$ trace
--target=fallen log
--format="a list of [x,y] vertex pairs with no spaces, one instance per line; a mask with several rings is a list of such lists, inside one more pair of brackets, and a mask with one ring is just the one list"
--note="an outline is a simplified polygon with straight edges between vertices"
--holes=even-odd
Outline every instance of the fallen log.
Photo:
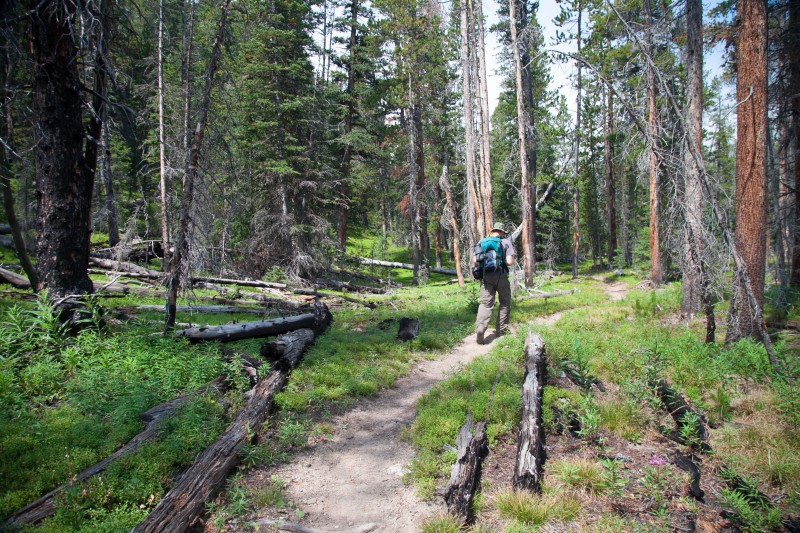
[[367,301],[330,293],[321,292],[313,290],[301,289],[293,289],[289,292],[299,295],[312,296],[322,298],[340,298],[346,301],[359,304],[372,309],[376,308],[376,304]]
[[[711,451],[711,447],[708,442],[709,438],[707,426],[707,420],[705,416],[697,412],[684,400],[680,394],[669,386],[665,380],[661,379],[656,386],[656,390],[662,402],[676,424],[679,430],[674,436],[680,442],[693,448],[697,448],[704,453]],[[689,428],[688,432],[692,435],[692,439],[686,439],[680,429],[691,423],[693,427]]]
[[[228,475],[238,463],[242,447],[251,435],[257,435],[270,412],[275,394],[282,390],[288,380],[289,372],[296,366],[304,352],[316,337],[312,329],[301,329],[282,336],[276,341],[285,344],[283,356],[264,379],[253,389],[245,407],[212,445],[202,452],[142,523],[134,528],[133,532],[186,532],[199,518],[205,510],[206,502],[222,488]],[[317,329],[327,327],[330,321],[329,313],[322,322],[316,324]]]
[[8,248],[13,249],[15,248],[13,240],[13,238],[7,235],[0,235],[0,247]]
[[8,224],[0,224],[0,235],[8,235],[12,234],[12,229],[10,225]]
[[164,254],[162,244],[160,240],[152,240],[148,241],[139,241],[135,243],[123,245],[121,244],[115,247],[94,250],[91,252],[93,256],[108,259],[115,259],[122,257],[129,261],[135,261],[145,263],[155,258],[163,258]]
[[379,287],[375,287],[353,284],[349,282],[344,282],[336,280],[326,279],[316,279],[313,284],[323,287],[333,288],[339,290],[350,291],[359,293],[384,294],[386,293],[386,289]]
[[10,284],[14,287],[20,289],[30,289],[31,287],[30,282],[27,277],[21,275],[6,269],[0,267],[0,281],[2,281]]
[[109,270],[118,272],[127,275],[136,275],[136,277],[147,277],[153,279],[164,279],[165,273],[159,272],[151,269],[145,268],[133,263],[124,261],[119,261],[90,256],[89,260],[89,264],[94,265]]
[[304,328],[316,328],[318,323],[329,319],[330,313],[325,305],[318,305],[313,312],[290,317],[217,326],[205,326],[178,330],[174,333],[180,337],[187,337],[191,342],[204,341],[216,341],[229,342],[249,338],[257,338],[277,335]]
[[[252,314],[264,314],[266,309],[262,307],[241,307],[233,305],[181,305],[176,308],[178,312],[203,313],[216,313],[229,314],[233,313]],[[125,310],[152,311],[165,311],[164,305],[140,305],[138,306],[126,307]]]
[[[392,268],[397,268],[413,270],[415,265],[406,263],[384,261],[361,257],[359,260],[360,264],[366,265],[387,267]],[[430,272],[448,275],[457,275],[455,269],[434,267],[429,266],[428,269]]]
[[519,440],[515,469],[512,482],[514,487],[531,491],[538,494],[541,490],[541,482],[546,456],[544,443],[545,435],[542,418],[542,410],[543,390],[546,377],[546,361],[544,340],[538,335],[529,333],[526,339],[524,350],[524,358],[525,372],[521,397],[521,407],[522,413],[520,425]]
[[283,283],[266,282],[258,280],[241,280],[221,278],[205,277],[195,277],[191,277],[191,282],[192,284],[200,282],[224,285],[233,285],[268,288],[281,289],[286,289],[287,285]]
[[402,287],[402,284],[391,280],[358,272],[351,272],[332,268],[327,271],[336,276],[354,279],[360,279],[368,281],[392,288],[397,288]]
[[573,289],[568,291],[557,291],[546,293],[541,293],[531,294],[519,297],[519,299],[529,299],[546,298],[562,296],[570,295],[575,293],[577,289]]
[[476,425],[469,414],[460,429],[456,441],[456,449],[457,457],[455,462],[452,466],[450,478],[444,492],[444,498],[449,512],[464,523],[469,522],[472,502],[474,498],[474,494],[479,484],[482,461],[488,452],[487,439],[485,432],[486,421],[482,421]]
[[398,339],[405,341],[410,341],[418,336],[420,324],[418,319],[414,319],[405,317],[400,319],[397,336]]
[[145,428],[110,456],[84,470],[66,482],[12,514],[2,525],[1,530],[14,530],[28,524],[35,524],[55,514],[56,496],[65,490],[84,480],[101,472],[114,461],[133,452],[143,444],[156,436],[161,421],[173,413],[188,400],[200,394],[211,392],[222,395],[228,388],[228,381],[221,376],[191,392],[180,396],[156,406],[141,414],[140,418],[145,424]]
[[594,384],[598,390],[603,392],[607,391],[600,380],[593,376],[587,374],[584,376],[578,369],[565,362],[562,366],[564,373],[569,380],[578,387],[588,391]]
[[701,502],[704,502],[704,492],[700,487],[700,482],[701,474],[699,468],[690,456],[685,456],[676,450],[675,455],[675,465],[682,470],[690,474],[689,492],[692,497]]

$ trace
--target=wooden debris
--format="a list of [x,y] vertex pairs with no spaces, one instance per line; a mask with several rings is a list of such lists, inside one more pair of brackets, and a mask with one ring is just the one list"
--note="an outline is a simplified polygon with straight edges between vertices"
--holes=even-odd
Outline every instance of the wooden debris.
[[353,284],[349,282],[345,282],[329,279],[318,279],[314,281],[315,285],[322,287],[326,287],[338,290],[355,292],[359,293],[382,294],[386,294],[386,289],[379,287],[375,287]]
[[469,522],[471,507],[475,491],[479,484],[482,461],[488,452],[487,439],[485,432],[486,421],[482,421],[476,425],[469,414],[466,421],[460,429],[456,440],[457,458],[451,469],[450,479],[444,491],[444,498],[449,512],[465,523]]
[[568,291],[557,291],[546,293],[540,293],[530,294],[518,297],[518,299],[529,299],[546,298],[562,296],[570,295],[575,293],[577,289],[573,289]]
[[156,436],[161,421],[173,413],[188,400],[200,394],[211,392],[222,394],[228,389],[228,383],[223,377],[219,377],[214,380],[190,393],[182,395],[154,407],[140,415],[140,419],[146,424],[144,430],[135,436],[123,446],[111,455],[74,476],[69,482],[62,484],[33,502],[13,513],[2,525],[1,530],[15,530],[26,524],[35,524],[51,516],[55,513],[56,496],[65,490],[84,480],[101,472],[110,464],[120,458],[133,452],[143,444]]
[[371,309],[378,307],[374,303],[341,295],[321,292],[315,290],[299,289],[292,289],[290,293],[301,295],[323,298],[340,298],[343,300],[362,305]]
[[[232,305],[182,305],[177,307],[177,312],[204,313],[212,313],[233,314],[237,313],[248,314],[259,314],[263,315],[266,309],[262,307],[243,307]],[[140,305],[137,306],[123,308],[126,310],[149,311],[165,311],[164,305]]]
[[545,435],[542,419],[542,408],[543,390],[546,377],[546,361],[544,340],[538,335],[529,333],[526,339],[524,350],[525,372],[522,390],[521,408],[522,412],[515,470],[512,482],[515,487],[537,493],[541,492],[541,482],[546,456],[544,443]]
[[202,282],[223,285],[234,285],[267,288],[282,289],[286,289],[287,285],[283,283],[266,282],[258,280],[241,280],[221,278],[205,277],[191,277],[191,284]]
[[[380,266],[385,267],[406,269],[411,270],[415,269],[413,264],[396,262],[382,261],[373,259],[363,258],[359,258],[359,262],[364,265]],[[456,269],[432,267],[427,267],[430,272],[456,276]]]
[[118,272],[127,275],[135,275],[135,277],[145,277],[153,279],[163,279],[166,274],[161,272],[145,268],[133,263],[124,261],[118,261],[111,259],[107,259],[96,257],[89,257],[89,264],[94,265],[109,270]]
[[[193,465],[188,468],[144,521],[134,528],[134,532],[144,532],[187,531],[205,511],[206,502],[224,486],[227,477],[239,461],[241,450],[249,436],[258,434],[271,409],[274,397],[287,384],[289,373],[298,363],[302,355],[316,337],[312,329],[301,329],[282,336],[278,341],[285,344],[284,355],[265,378],[253,389],[246,405],[216,441],[197,457]],[[327,322],[316,325],[323,330],[331,321],[328,313]]]
[[31,287],[30,282],[27,277],[21,275],[6,269],[0,267],[0,281],[5,282],[10,284],[14,287],[20,289],[30,289]]
[[250,338],[268,337],[304,328],[318,329],[319,324],[330,322],[330,312],[324,304],[318,304],[313,312],[290,317],[217,326],[205,326],[178,330],[174,333],[181,337],[186,337],[194,342],[199,341],[217,340],[227,342]]
[[701,502],[704,502],[704,492],[700,487],[701,474],[698,467],[691,457],[684,455],[677,450],[675,453],[675,465],[682,470],[690,474],[691,480],[690,478],[689,492],[692,497]]
[[398,339],[405,341],[410,341],[418,336],[420,324],[418,319],[414,319],[405,317],[400,319],[397,336]]
[[700,451],[705,453],[711,451],[711,447],[708,442],[709,438],[707,426],[708,425],[706,417],[693,409],[683,398],[678,392],[671,388],[665,380],[662,379],[657,382],[656,389],[658,394],[663,404],[679,428],[686,424],[692,419],[695,421],[693,431],[696,441],[686,441],[678,431],[672,436],[679,442],[686,445],[699,448]]

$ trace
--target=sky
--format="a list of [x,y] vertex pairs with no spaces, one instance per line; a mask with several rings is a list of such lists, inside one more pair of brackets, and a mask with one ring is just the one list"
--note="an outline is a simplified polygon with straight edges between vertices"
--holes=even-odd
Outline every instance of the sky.
[[[489,74],[487,82],[490,113],[494,111],[501,89],[501,78],[497,71],[498,56],[501,48],[496,34],[487,30],[498,21],[497,11],[499,3],[495,0],[483,0],[483,6],[484,14],[487,18],[486,28],[487,68]],[[561,12],[557,0],[540,0],[537,15],[538,20],[543,30],[545,47],[549,49],[558,49],[563,51],[576,52],[575,42],[558,46],[554,45],[555,33],[558,28],[553,23],[553,19]],[[568,62],[557,62],[550,65],[550,72],[553,79],[550,88],[566,96],[569,112],[574,116],[576,109],[576,92],[572,87],[571,76],[575,68],[574,61]],[[705,51],[704,62],[705,79],[709,80],[722,73],[723,53],[721,45],[714,49]],[[705,21],[708,11],[716,5],[719,0],[703,1]],[[584,32],[589,30],[586,21],[584,18]]]

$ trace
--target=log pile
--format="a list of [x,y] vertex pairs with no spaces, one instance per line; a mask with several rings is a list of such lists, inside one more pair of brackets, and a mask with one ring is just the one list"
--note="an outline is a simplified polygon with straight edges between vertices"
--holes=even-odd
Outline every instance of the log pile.
[[543,339],[538,335],[529,332],[525,342],[524,353],[525,372],[522,390],[521,408],[522,412],[520,427],[518,448],[513,483],[515,487],[537,493],[541,492],[541,482],[546,456],[544,443],[545,435],[542,417],[543,413],[542,403],[546,369],[545,348]]
[[192,466],[182,474],[175,485],[162,499],[148,517],[132,531],[136,532],[186,531],[198,521],[205,509],[206,503],[224,486],[225,480],[239,461],[242,448],[250,436],[258,434],[272,407],[274,397],[287,383],[289,374],[297,365],[302,355],[315,338],[315,330],[321,332],[330,322],[330,313],[319,315],[320,322],[316,323],[313,329],[300,329],[284,335],[276,341],[281,347],[282,356],[267,376],[252,389],[246,405],[234,420],[212,445],[199,455]]

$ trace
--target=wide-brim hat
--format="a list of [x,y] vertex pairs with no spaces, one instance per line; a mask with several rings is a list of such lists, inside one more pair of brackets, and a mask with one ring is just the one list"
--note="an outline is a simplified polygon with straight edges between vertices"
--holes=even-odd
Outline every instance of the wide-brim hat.
[[503,223],[499,222],[498,223],[494,223],[491,230],[492,232],[497,231],[504,233],[508,233],[507,232]]

